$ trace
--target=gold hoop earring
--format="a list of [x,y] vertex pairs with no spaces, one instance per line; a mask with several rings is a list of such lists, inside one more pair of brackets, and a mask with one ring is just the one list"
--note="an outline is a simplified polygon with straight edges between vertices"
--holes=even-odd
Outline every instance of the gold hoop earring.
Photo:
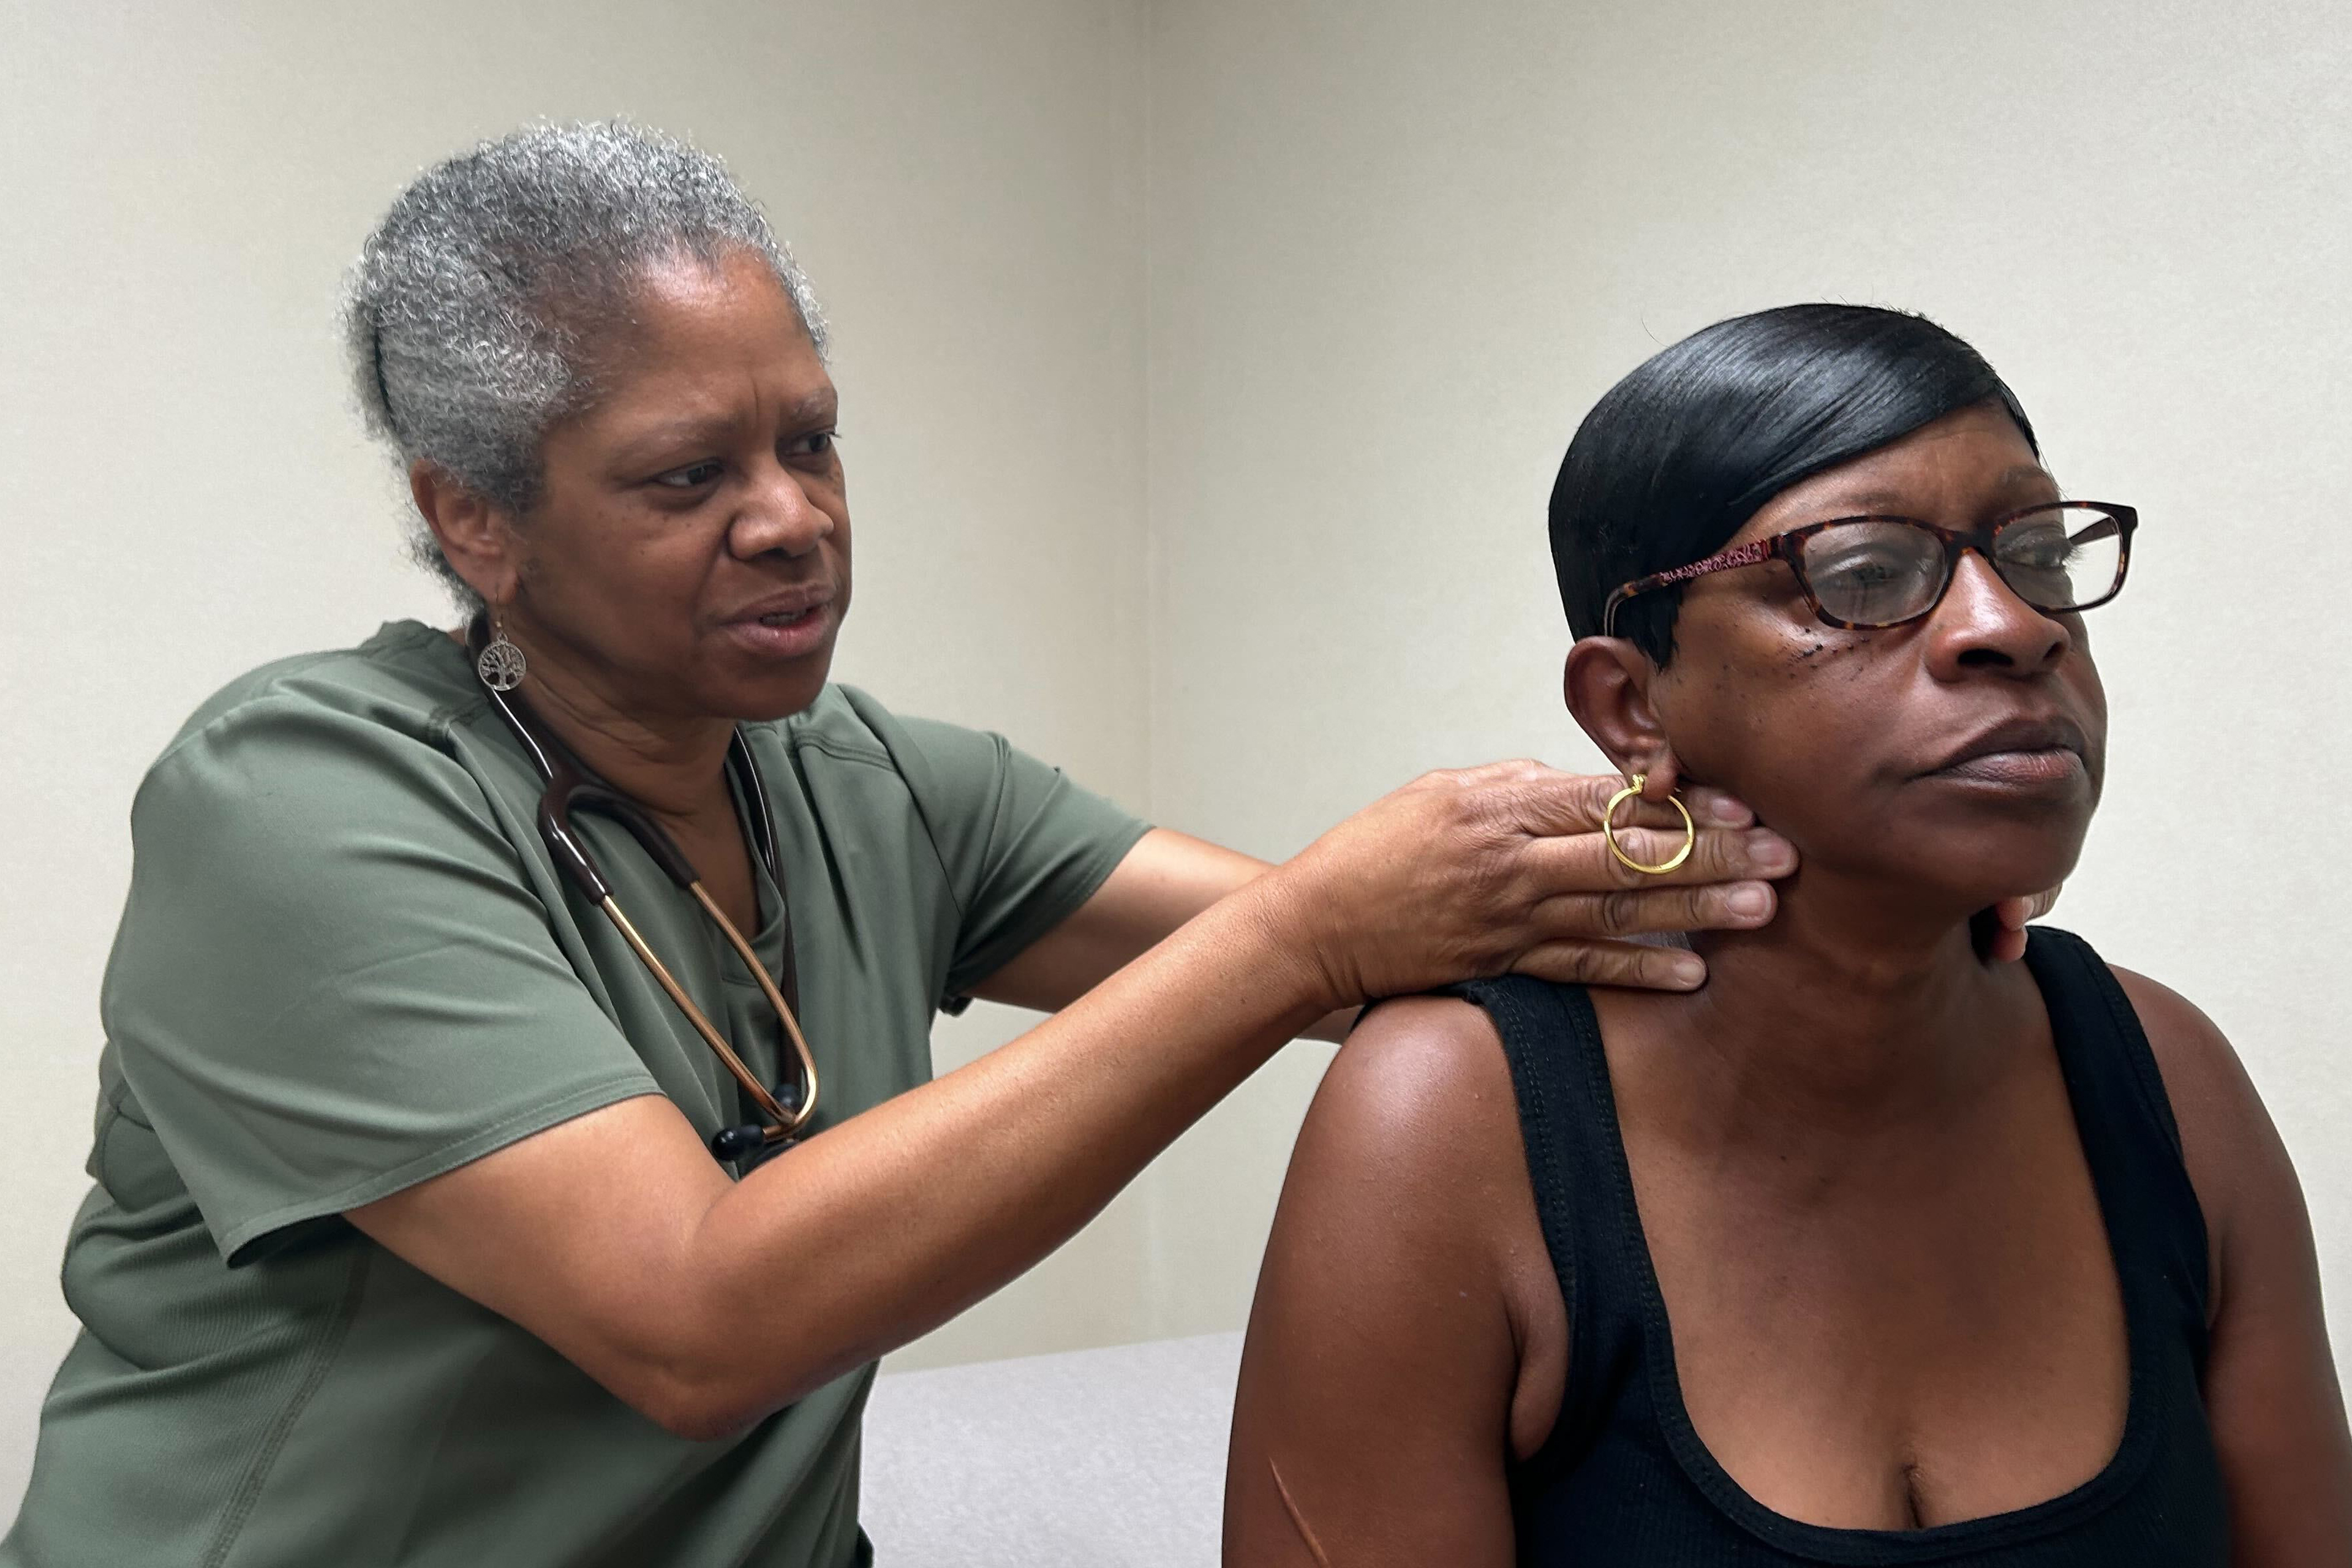
[[1645,785],[1645,774],[1630,774],[1630,783],[1610,798],[1604,812],[1602,830],[1609,850],[1619,862],[1633,870],[1645,875],[1663,876],[1678,868],[1690,858],[1696,844],[1696,826],[1690,813],[1676,795],[1670,794],[1666,798],[1683,817],[1685,833],[1685,842],[1670,858],[1659,864],[1644,864],[1628,857],[1617,840],[1613,821],[1617,808],[1626,800],[1639,798]]

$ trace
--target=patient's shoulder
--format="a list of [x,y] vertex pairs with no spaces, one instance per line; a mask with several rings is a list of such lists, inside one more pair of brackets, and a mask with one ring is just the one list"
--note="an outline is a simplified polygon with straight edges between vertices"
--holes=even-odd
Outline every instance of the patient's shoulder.
[[2267,1124],[2259,1097],[2233,1047],[2211,1019],[2186,997],[2149,977],[2116,966],[2111,970],[2141,1025],[2186,1143],[2229,1139],[2248,1132],[2257,1121]]
[[1402,1358],[1491,1385],[1515,1455],[1523,1458],[1538,1449],[1559,1410],[1568,1362],[1566,1306],[1541,1233],[1522,1142],[1511,1072],[1496,1029],[1485,1011],[1465,1001],[1417,996],[1374,1008],[1343,1045],[1318,1090],[1296,1148],[1266,1258],[1253,1339],[1291,1310],[1309,1321],[1328,1360],[1353,1346],[1358,1373]]
[[2155,980],[2119,967],[2112,971],[2137,1016],[2158,1069],[2180,1137],[2184,1161],[2210,1235],[2218,1288],[2222,1257],[2236,1246],[2241,1229],[2265,1230],[2280,1216],[2302,1213],[2300,1188],[2269,1112],[2236,1050],[2214,1022],[2188,999]]
[[1551,1288],[1528,1178],[1510,1070],[1495,1026],[1479,1007],[1454,999],[1418,997],[1387,1003],[1371,1011],[1340,1049],[1316,1095],[1296,1148],[1282,1202],[1285,1211],[1315,1223],[1288,1234],[1352,1249],[1349,1269],[1374,1267],[1381,1257],[1401,1275],[1462,1283],[1473,1279],[1499,1287],[1520,1306],[1532,1287]]
[[1374,1008],[1352,1032],[1323,1080],[1308,1116],[1307,1134],[1362,1170],[1365,1162],[1423,1173],[1417,1184],[1444,1184],[1470,1170],[1493,1165],[1525,1179],[1509,1068],[1494,1024],[1482,1009],[1467,1002],[1433,995],[1392,1000]]
[[1370,1009],[1350,1034],[1332,1069],[1368,1089],[1440,1080],[1454,1087],[1509,1090],[1509,1077],[1499,1037],[1489,1014],[1473,1003],[1454,997],[1431,994],[1391,999]]

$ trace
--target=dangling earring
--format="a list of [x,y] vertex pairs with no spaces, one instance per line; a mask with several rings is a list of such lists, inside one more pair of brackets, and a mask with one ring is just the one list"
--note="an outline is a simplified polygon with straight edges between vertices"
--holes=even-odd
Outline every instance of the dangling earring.
[[502,693],[511,690],[521,683],[527,669],[527,659],[519,646],[508,638],[496,618],[492,617],[492,638],[478,655],[476,667],[478,678],[491,690]]
[[1610,852],[1622,865],[1644,875],[1662,876],[1675,870],[1687,860],[1696,845],[1696,828],[1692,816],[1677,795],[1671,794],[1666,797],[1681,816],[1685,826],[1685,841],[1669,859],[1654,865],[1638,862],[1627,855],[1618,842],[1613,823],[1615,812],[1624,801],[1641,796],[1646,782],[1644,773],[1630,774],[1630,783],[1610,798],[1604,812],[1602,830]]

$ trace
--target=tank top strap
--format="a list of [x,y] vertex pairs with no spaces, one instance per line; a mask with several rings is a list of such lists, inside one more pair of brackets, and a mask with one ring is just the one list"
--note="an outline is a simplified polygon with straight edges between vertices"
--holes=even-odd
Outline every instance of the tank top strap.
[[2137,1013],[2111,971],[2082,938],[2053,928],[2034,927],[2025,959],[2042,996],[2084,1155],[2108,1229],[2110,1245],[2128,1305],[2163,1319],[2187,1335],[2200,1371],[2206,1349],[2210,1245],[2201,1209],[2187,1172],[2178,1125],[2156,1060]]
[[1514,1489],[1536,1489],[1573,1466],[1596,1438],[1626,1383],[1643,1377],[1641,1279],[1646,1259],[1597,1017],[1584,989],[1518,975],[1453,986],[1448,993],[1481,1006],[1494,1022],[1507,1059],[1540,1229],[1563,1295],[1570,1333],[1570,1371],[1562,1407],[1545,1445],[1513,1473]]
[[1518,1561],[1528,1563],[1937,1564],[1961,1568],[2084,1568],[2091,1563],[2203,1568],[2227,1562],[2227,1501],[2199,1392],[2205,1342],[2206,1235],[2163,1084],[2138,1018],[2114,976],[2082,942],[2038,928],[2028,949],[2122,1291],[2131,1386],[2122,1442],[2106,1468],[2072,1491],[2010,1512],[1911,1531],[1832,1530],[1774,1515],[1739,1489],[1706,1450],[1681,1400],[1667,1317],[1654,1285],[1597,1019],[1583,989],[1516,978],[1466,984],[1450,993],[1483,1007],[1496,1026],[1509,1066],[1538,1217],[1569,1314],[1570,1363],[1561,1409],[1546,1445],[1510,1475]]

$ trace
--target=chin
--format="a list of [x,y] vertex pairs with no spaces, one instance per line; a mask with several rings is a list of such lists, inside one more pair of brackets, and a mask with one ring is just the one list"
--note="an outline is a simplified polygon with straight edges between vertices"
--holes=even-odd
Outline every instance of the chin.
[[2010,898],[2034,896],[2057,887],[2070,877],[2078,860],[2079,841],[2063,853],[2022,853],[1969,859],[1954,855],[1921,879],[1927,886],[1949,889],[1954,909],[1970,914]]
[[710,710],[741,722],[774,721],[803,711],[816,702],[829,681],[835,644],[835,637],[828,634],[820,644],[795,657],[738,660],[719,671]]
[[782,720],[805,710],[815,703],[824,689],[824,681],[821,679],[812,683],[797,684],[789,690],[769,689],[731,707],[730,716],[740,722],[764,722]]
[[1978,909],[2004,898],[2041,893],[2064,881],[2078,862],[2095,809],[2095,785],[2056,801],[2007,798],[2004,792],[1984,799],[1938,801],[1933,810],[1909,812],[1903,826],[1889,822],[1889,842],[1910,849],[1902,858],[1924,884],[1963,891]]
[[711,692],[710,710],[740,722],[760,722],[782,720],[807,710],[818,700],[829,680],[830,658],[807,659],[802,667],[730,683],[724,689]]

